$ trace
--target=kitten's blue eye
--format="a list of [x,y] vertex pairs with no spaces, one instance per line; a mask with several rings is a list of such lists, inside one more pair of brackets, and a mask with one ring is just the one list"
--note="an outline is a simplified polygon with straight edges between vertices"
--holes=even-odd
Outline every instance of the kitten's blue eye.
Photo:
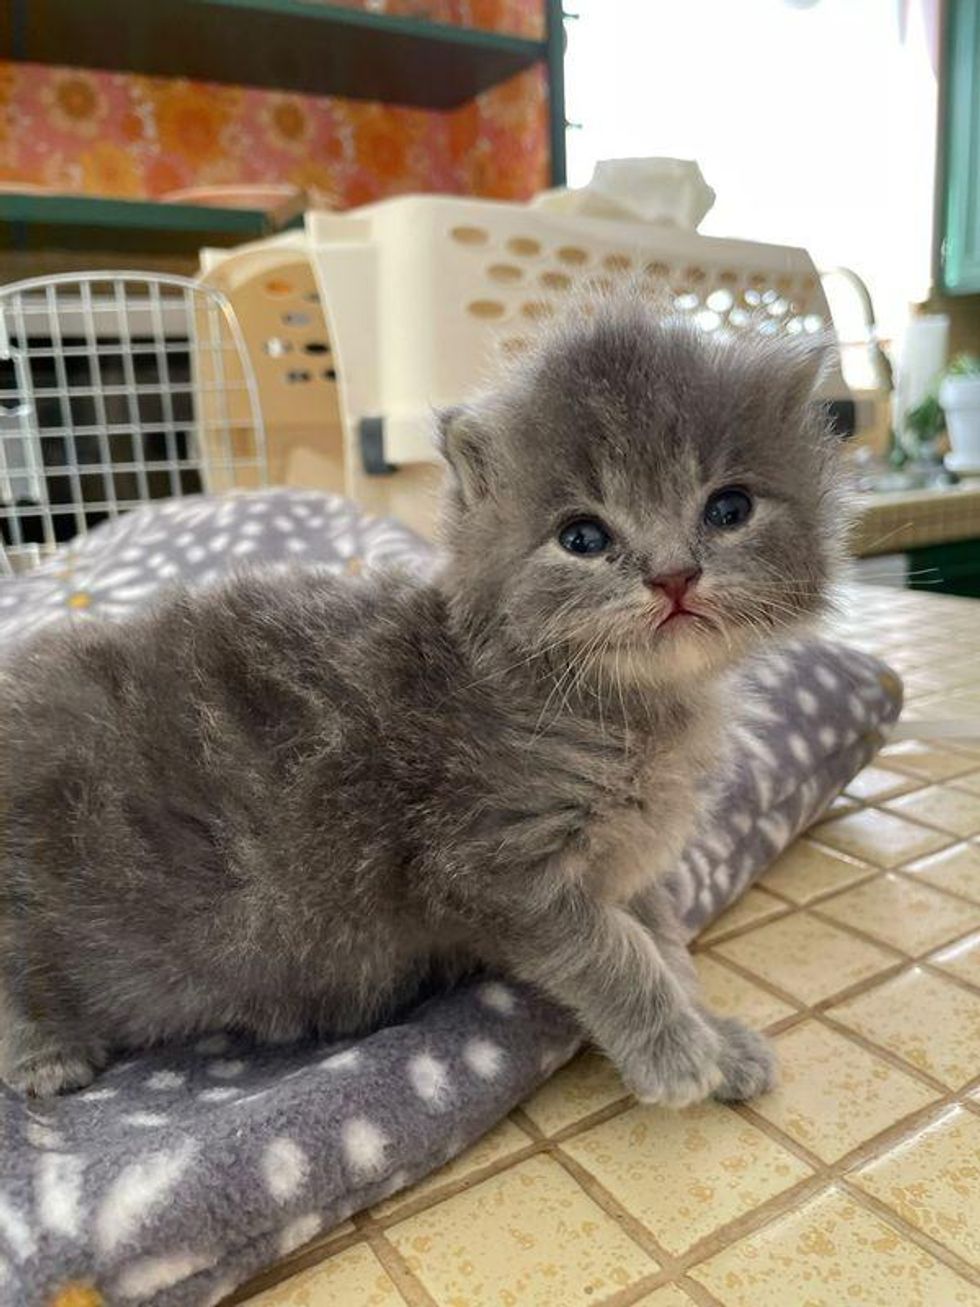
[[565,551],[580,555],[593,555],[603,552],[611,544],[611,537],[602,524],[594,519],[585,518],[574,520],[563,527],[558,536],[558,542]]
[[727,487],[709,496],[703,515],[705,524],[718,529],[728,530],[742,525],[750,518],[754,503],[746,491],[738,487]]

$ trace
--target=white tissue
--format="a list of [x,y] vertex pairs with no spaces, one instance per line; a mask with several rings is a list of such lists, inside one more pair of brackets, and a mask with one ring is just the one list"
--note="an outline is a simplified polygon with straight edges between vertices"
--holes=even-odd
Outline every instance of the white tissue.
[[591,180],[587,186],[575,189],[560,188],[540,193],[532,202],[532,206],[567,215],[650,223],[694,231],[712,206],[716,194],[705,180],[696,161],[666,158],[604,160],[597,163]]

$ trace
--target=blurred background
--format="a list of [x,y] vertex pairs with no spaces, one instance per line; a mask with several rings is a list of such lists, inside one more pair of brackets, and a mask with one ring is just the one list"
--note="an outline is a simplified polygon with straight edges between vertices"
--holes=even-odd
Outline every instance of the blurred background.
[[[434,337],[420,358],[374,352],[370,364],[341,367],[346,340],[395,333],[396,309],[370,327],[340,330],[340,289],[324,285],[329,259],[313,254],[306,293],[323,299],[322,328],[306,343],[258,328],[262,304],[235,301],[266,427],[272,478],[341,490],[428,528],[432,471],[419,426],[423,404],[450,402],[477,379],[476,354],[524,347],[523,320],[554,312],[555,297],[606,250],[602,277],[641,268],[708,330],[762,316],[761,330],[798,331],[833,325],[840,347],[840,378],[831,400],[869,502],[857,553],[899,550],[896,575],[909,579],[908,551],[980,538],[980,0],[525,0],[160,0],[136,6],[127,0],[10,0],[0,15],[0,286],[28,278],[123,270],[205,279],[229,295],[245,264],[222,263],[221,251],[323,247],[354,236],[337,218],[401,196],[441,196],[510,206],[462,218],[493,247],[493,226],[523,213],[581,239],[581,265],[566,265],[560,248],[528,234],[517,262],[484,262],[479,274],[495,294],[467,301],[462,268],[455,283],[400,286],[430,328],[453,297],[462,296],[468,328],[484,333],[450,377],[429,366],[447,351]],[[381,217],[370,217],[373,249],[419,229],[404,218],[380,235]],[[330,367],[317,371],[291,366],[307,346],[333,351]],[[958,583],[980,589],[980,564],[971,545]],[[397,395],[391,377],[412,372],[417,393]],[[41,494],[8,479],[0,500]],[[30,405],[22,381],[5,387],[8,400]],[[634,265],[622,241],[645,248],[648,261]],[[532,282],[549,294],[528,300],[513,297]]]

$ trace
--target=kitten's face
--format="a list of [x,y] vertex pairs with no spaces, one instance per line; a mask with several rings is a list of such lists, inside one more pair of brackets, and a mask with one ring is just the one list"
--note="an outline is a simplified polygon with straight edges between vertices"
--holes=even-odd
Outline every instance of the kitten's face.
[[656,320],[636,305],[602,309],[592,321],[559,335],[500,395],[446,419],[445,452],[458,477],[448,520],[452,582],[480,623],[501,619],[511,642],[531,652],[553,648],[559,661],[570,656],[623,681],[678,681],[721,669],[772,634],[794,625],[819,608],[836,552],[835,451],[809,399],[820,358],[786,342],[711,339],[683,322]]

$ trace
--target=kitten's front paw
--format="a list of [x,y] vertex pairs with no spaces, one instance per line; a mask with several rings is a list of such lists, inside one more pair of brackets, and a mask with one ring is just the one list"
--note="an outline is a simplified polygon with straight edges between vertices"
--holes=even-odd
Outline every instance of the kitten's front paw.
[[735,1018],[711,1016],[711,1022],[721,1041],[720,1065],[723,1077],[713,1096],[722,1101],[746,1101],[773,1090],[777,1081],[777,1067],[775,1055],[770,1041]]
[[646,1047],[623,1059],[620,1069],[625,1084],[641,1102],[679,1108],[704,1100],[723,1085],[724,1076],[720,1061],[723,1043],[713,1027],[696,1012],[682,1012],[675,1015],[655,1036]]

